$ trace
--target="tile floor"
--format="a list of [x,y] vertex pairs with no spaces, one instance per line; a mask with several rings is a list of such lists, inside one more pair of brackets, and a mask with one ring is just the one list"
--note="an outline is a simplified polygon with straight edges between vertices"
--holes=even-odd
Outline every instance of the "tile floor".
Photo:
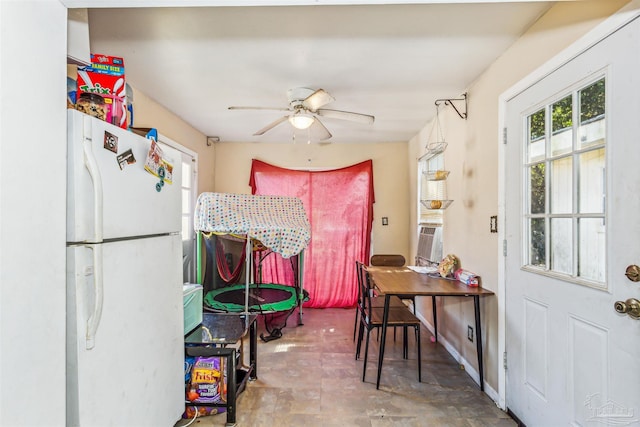
[[[362,382],[362,360],[355,361],[355,344],[353,340],[354,309],[304,309],[304,326],[296,326],[297,312],[290,318],[281,338],[267,343],[258,340],[258,379],[247,384],[245,391],[239,395],[237,403],[237,427],[274,426],[356,426],[361,427],[403,426],[516,426],[515,422],[486,395],[441,345],[430,342],[430,334],[426,328],[422,327],[422,383],[417,380],[415,341],[410,333],[409,360],[402,359],[401,338],[394,342],[392,331],[388,335],[380,389],[375,388],[378,345],[373,331],[371,341],[366,382]],[[199,427],[222,426],[226,424],[226,413],[198,418],[190,425]],[[190,420],[180,420],[174,427],[186,426]],[[263,329],[262,321],[259,320],[259,334]]]

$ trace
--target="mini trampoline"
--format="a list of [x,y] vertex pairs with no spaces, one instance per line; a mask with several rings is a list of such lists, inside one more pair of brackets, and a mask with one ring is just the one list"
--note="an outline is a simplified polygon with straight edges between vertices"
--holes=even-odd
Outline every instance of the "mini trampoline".
[[[284,312],[296,307],[298,303],[298,296],[295,288],[287,285],[267,283],[269,284],[250,284],[249,289],[249,302],[248,311],[261,313]],[[235,312],[240,313],[245,310],[245,296],[246,288],[245,284],[238,284],[220,288],[207,292],[204,302],[210,309],[223,312]],[[303,291],[303,302],[309,299],[307,291]]]
[[[215,251],[217,246],[209,241],[224,236],[229,236],[236,240],[241,236],[244,240],[244,267],[246,278],[245,283],[234,284],[207,291],[204,297],[204,308],[211,311],[238,313],[249,313],[265,315],[265,325],[270,335],[260,337],[265,341],[280,338],[287,319],[298,306],[299,312],[298,324],[302,326],[302,304],[309,299],[308,293],[304,290],[302,281],[303,253],[310,240],[310,226],[301,200],[293,197],[245,195],[218,193],[201,193],[196,204],[194,227],[199,236],[206,235],[207,261],[214,260],[219,271],[225,258]],[[295,278],[295,286],[273,283],[260,283],[261,279],[255,280],[255,270],[260,271],[260,263],[269,253],[277,253],[285,259],[290,259]],[[261,252],[265,255],[258,255],[254,266],[254,253]],[[202,277],[200,262],[198,268],[198,278]]]

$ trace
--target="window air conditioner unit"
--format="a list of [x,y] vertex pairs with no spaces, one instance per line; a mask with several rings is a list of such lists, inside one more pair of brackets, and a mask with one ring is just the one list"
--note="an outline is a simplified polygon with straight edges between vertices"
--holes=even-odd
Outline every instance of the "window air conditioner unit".
[[421,266],[437,264],[442,260],[442,227],[438,226],[421,226],[418,242],[418,247],[416,259],[416,265]]

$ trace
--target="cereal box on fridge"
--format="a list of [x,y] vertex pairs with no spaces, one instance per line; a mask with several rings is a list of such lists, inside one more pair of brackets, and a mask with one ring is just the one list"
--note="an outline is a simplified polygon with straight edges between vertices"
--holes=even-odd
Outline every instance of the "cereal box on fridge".
[[127,119],[126,92],[124,63],[123,58],[99,54],[91,54],[91,65],[78,67],[77,85],[78,89],[78,98],[83,93],[92,93],[100,96],[105,100],[106,115],[105,120],[110,123],[125,129],[127,128]]

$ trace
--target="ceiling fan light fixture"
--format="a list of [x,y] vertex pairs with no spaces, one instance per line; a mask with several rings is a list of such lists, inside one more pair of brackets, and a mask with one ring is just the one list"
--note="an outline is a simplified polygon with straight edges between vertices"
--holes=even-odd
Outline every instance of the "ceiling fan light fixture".
[[303,130],[309,128],[313,124],[314,120],[312,116],[305,114],[300,114],[298,113],[288,117],[288,119],[292,126],[298,129]]

